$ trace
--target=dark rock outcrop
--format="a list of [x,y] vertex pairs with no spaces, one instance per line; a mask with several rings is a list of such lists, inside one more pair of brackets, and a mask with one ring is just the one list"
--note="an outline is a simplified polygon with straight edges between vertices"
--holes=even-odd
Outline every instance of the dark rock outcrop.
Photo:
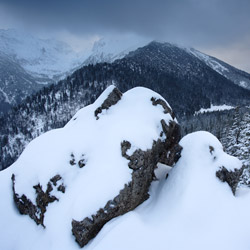
[[95,116],[98,121],[99,117],[98,115],[101,114],[104,109],[108,109],[112,106],[116,104],[121,98],[122,97],[122,93],[116,88],[115,87],[105,100],[100,107],[97,108],[94,113],[95,113]]
[[45,192],[43,190],[41,185],[39,184],[38,184],[32,187],[36,190],[36,205],[34,205],[30,199],[24,194],[20,195],[16,192],[15,188],[15,184],[16,180],[14,173],[11,178],[12,182],[12,186],[14,202],[20,214],[25,215],[29,215],[29,217],[35,221],[37,225],[42,225],[45,229],[44,221],[44,217],[49,203],[53,203],[54,201],[58,201],[58,198],[50,194],[56,186],[58,191],[64,193],[65,191],[65,187],[63,183],[61,184],[57,187],[58,183],[57,182],[62,179],[60,175],[57,175],[50,179],[50,180],[47,184],[47,188]]
[[236,189],[237,187],[243,172],[245,168],[243,165],[240,169],[234,169],[234,171],[229,171],[223,166],[216,172],[216,176],[223,182],[227,182],[231,189],[234,195],[235,195]]
[[175,115],[171,108],[170,108],[164,100],[155,98],[156,97],[152,97],[151,99],[152,103],[154,106],[159,105],[161,105],[163,107],[164,111],[165,114],[169,113],[173,119],[175,119]]
[[[91,218],[87,217],[81,221],[72,220],[72,232],[81,248],[84,246],[92,239],[93,239],[107,222],[116,217],[124,214],[134,209],[143,202],[149,198],[148,190],[154,177],[154,170],[158,162],[160,162],[171,166],[179,159],[181,150],[182,148],[178,143],[180,139],[180,127],[175,121],[170,121],[168,125],[164,120],[161,120],[162,131],[159,139],[152,144],[152,148],[145,151],[138,149],[130,155],[126,153],[131,147],[131,143],[128,141],[121,142],[121,152],[122,156],[129,160],[128,167],[133,170],[131,182],[127,183],[117,196],[112,199],[114,200],[109,200],[104,207],[99,209]],[[171,116],[174,116],[171,110],[163,100],[157,100],[152,98],[151,100],[153,105],[162,105],[164,109],[164,113],[171,111]]]
[[83,153],[82,155],[80,159],[79,159],[77,163],[76,164],[76,159],[73,153],[71,153],[70,158],[71,158],[69,162],[71,166],[79,165],[77,166],[80,168],[82,168],[86,165],[87,161],[85,158],[85,156]]

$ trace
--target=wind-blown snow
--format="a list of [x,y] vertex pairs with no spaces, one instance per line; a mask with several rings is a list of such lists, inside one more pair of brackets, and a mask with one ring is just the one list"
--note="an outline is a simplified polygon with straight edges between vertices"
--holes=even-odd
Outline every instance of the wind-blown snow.
[[207,109],[201,108],[199,111],[195,112],[195,116],[196,115],[200,113],[212,112],[219,111],[234,109],[235,107],[224,104],[222,105],[215,105],[211,104],[211,107]]

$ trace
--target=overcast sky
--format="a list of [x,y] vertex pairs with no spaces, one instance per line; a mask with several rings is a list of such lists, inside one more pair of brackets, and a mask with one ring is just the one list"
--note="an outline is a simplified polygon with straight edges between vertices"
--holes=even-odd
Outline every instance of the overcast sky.
[[213,55],[242,69],[250,72],[250,0],[150,0],[46,0],[0,0],[0,28],[21,28],[31,32],[36,32],[42,34],[67,34],[76,40],[81,41],[91,40],[93,37],[102,36],[119,33],[134,33],[141,36],[145,36],[154,39],[176,43],[181,45],[190,46]]

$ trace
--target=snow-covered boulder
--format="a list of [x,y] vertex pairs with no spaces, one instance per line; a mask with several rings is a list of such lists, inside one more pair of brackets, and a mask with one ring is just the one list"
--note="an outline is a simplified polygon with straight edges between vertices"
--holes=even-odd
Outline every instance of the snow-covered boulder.
[[[158,162],[172,165],[179,159],[181,148],[178,143],[180,136],[179,126],[169,105],[160,95],[148,89],[137,87],[123,94],[113,86],[110,86],[94,103],[80,110],[64,128],[54,130],[44,134],[31,142],[17,161],[9,168],[0,173],[0,205],[1,223],[0,228],[4,228],[0,235],[0,249],[78,249],[75,239],[81,247],[87,244],[90,239],[94,238],[106,223],[116,217],[134,209],[143,202],[149,198],[148,190],[154,177],[154,170]],[[15,240],[10,239],[15,234]]]

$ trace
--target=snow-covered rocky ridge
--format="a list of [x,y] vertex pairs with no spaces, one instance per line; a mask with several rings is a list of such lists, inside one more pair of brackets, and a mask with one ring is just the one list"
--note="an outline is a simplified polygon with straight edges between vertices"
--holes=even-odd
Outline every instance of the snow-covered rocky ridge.
[[[188,135],[182,139],[179,146],[179,127],[173,113],[168,104],[159,94],[144,88],[135,88],[123,94],[111,85],[94,103],[80,110],[65,127],[44,134],[31,142],[17,161],[10,167],[0,173],[0,213],[2,217],[0,221],[0,248],[21,250],[38,249],[80,249],[75,240],[86,249],[151,249],[237,249],[247,249],[250,243],[248,233],[250,229],[248,212],[250,208],[249,191],[236,190],[236,197],[234,197],[231,188],[235,191],[227,175],[233,176],[234,171],[241,168],[241,162],[235,158],[225,154],[219,141],[208,132],[199,132]],[[167,167],[160,164],[156,170],[156,178],[153,182],[155,165],[160,162],[172,166],[177,160],[176,164],[166,180]],[[97,235],[91,242],[87,241]],[[225,182],[221,182],[216,175]]]

